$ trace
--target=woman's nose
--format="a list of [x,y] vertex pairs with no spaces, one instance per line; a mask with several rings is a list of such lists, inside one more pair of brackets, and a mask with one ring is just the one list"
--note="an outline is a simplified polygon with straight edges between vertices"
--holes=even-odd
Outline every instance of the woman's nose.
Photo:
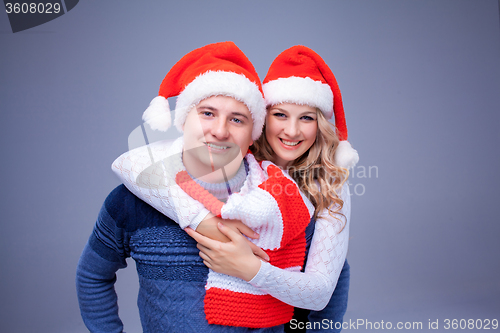
[[291,137],[292,138],[298,136],[300,132],[300,128],[298,122],[293,120],[289,120],[291,121],[288,121],[284,130],[285,134]]

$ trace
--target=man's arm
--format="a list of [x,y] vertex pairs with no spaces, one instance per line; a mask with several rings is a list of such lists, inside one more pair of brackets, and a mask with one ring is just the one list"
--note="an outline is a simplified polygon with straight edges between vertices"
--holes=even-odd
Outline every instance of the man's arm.
[[123,266],[107,261],[101,257],[87,244],[83,252],[78,264],[76,280],[78,300],[83,321],[90,332],[123,333],[123,325],[118,315],[118,311],[117,296],[115,292],[114,285],[116,278],[115,272]]
[[106,205],[120,199],[115,196],[121,191],[114,190],[110,195],[103,206],[97,220],[96,224],[87,244],[84,249],[78,264],[76,278],[77,293],[82,317],[88,329],[92,332],[121,333],[123,329],[123,325],[118,315],[117,296],[114,287],[116,279],[116,270],[126,267],[125,255],[123,243],[123,231],[117,227],[115,221],[109,214]]

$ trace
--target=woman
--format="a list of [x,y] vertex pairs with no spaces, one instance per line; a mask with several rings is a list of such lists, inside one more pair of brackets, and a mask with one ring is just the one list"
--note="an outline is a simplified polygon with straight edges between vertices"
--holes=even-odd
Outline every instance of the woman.
[[[331,70],[315,52],[303,46],[295,46],[281,53],[272,64],[264,81],[263,87],[268,109],[263,135],[254,144],[253,152],[258,160],[269,160],[288,171],[315,206],[314,218],[318,218],[304,274],[283,271],[262,262],[252,254],[245,242],[239,241],[238,236],[222,225],[219,230],[235,241],[222,246],[192,231],[187,232],[199,242],[200,255],[208,267],[218,272],[240,277],[275,297],[297,307],[321,310],[330,295],[328,287],[334,288],[343,265],[347,249],[350,202],[346,181],[348,174],[344,168],[352,167],[358,160],[357,154],[346,140],[347,134],[340,91]],[[334,112],[337,134],[327,119],[331,118]],[[310,291],[311,284],[317,287],[315,292]],[[333,257],[328,251],[337,251]],[[307,284],[306,293],[302,291]],[[283,284],[282,281],[293,281]],[[260,267],[257,272],[254,267]]]

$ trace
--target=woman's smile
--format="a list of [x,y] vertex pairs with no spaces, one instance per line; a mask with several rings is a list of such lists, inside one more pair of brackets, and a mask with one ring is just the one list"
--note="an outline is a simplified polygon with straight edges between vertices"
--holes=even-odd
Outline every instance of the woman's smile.
[[295,149],[299,148],[299,146],[303,141],[304,140],[296,141],[291,141],[280,138],[280,140],[283,145],[285,149]]

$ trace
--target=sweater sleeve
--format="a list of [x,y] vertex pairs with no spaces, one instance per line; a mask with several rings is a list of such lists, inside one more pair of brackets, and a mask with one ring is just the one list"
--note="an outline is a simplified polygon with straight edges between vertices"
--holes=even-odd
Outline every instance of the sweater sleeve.
[[184,169],[182,162],[182,141],[176,140],[172,141],[162,141],[134,149],[123,154],[113,162],[112,169],[129,191],[148,204],[180,225],[183,229],[189,226],[195,230],[209,212],[203,205],[189,196],[176,184],[175,177],[178,172]]
[[296,307],[318,311],[324,308],[329,302],[335,288],[347,254],[349,232],[350,210],[350,195],[348,185],[344,184],[341,196],[344,203],[341,213],[331,217],[326,210],[320,213],[316,222],[314,234],[307,260],[307,264],[304,272],[293,272],[277,268],[265,262],[261,262],[261,268],[254,278],[248,282],[256,287],[282,301]]
[[77,294],[82,318],[89,331],[94,333],[123,333],[123,325],[118,315],[117,296],[114,287],[116,279],[116,270],[126,267],[125,255],[123,240],[123,233],[105,209],[106,202],[100,213],[93,231],[83,251],[78,264],[76,278]]

